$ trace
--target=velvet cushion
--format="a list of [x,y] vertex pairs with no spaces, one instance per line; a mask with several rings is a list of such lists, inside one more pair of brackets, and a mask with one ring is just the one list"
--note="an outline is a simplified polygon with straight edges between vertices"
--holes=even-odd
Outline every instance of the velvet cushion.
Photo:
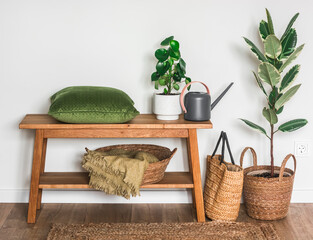
[[86,86],[74,86],[72,87],[68,87],[61,90],[54,94],[51,98],[51,105],[48,114],[60,121],[70,123],[121,123],[126,122],[134,118],[139,113],[133,105],[135,104],[130,97],[124,92],[115,88]]

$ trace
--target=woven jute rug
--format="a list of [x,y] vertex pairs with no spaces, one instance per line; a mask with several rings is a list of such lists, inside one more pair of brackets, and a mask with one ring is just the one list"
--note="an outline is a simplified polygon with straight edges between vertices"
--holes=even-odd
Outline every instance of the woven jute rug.
[[278,240],[279,238],[272,225],[267,223],[258,224],[246,223],[224,222],[215,222],[198,223],[194,222],[188,223],[112,223],[90,224],[71,224],[67,225],[63,224],[53,224],[48,236],[47,240],[66,240],[70,239],[81,240],[151,240],[202,240],[206,239],[219,240]]

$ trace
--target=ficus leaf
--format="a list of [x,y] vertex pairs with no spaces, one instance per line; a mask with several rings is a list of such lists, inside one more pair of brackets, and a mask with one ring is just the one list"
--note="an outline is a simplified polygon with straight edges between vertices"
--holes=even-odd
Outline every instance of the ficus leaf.
[[263,41],[264,41],[269,34],[268,23],[266,21],[262,20],[259,25],[259,33]]
[[297,42],[297,35],[296,30],[292,28],[289,31],[284,39],[281,44],[282,46],[282,53],[280,57],[278,58],[282,59],[286,59],[290,54],[292,54],[296,46]]
[[291,88],[287,91],[276,101],[275,105],[275,109],[278,109],[282,107],[286,102],[290,100],[292,96],[296,93],[301,85],[302,84],[297,84],[299,85],[296,85]]
[[282,106],[282,107],[278,109],[276,113],[277,115],[281,113],[282,113],[282,112],[284,108],[284,106]]
[[292,18],[287,26],[287,27],[285,31],[280,40],[283,41],[287,34],[291,28],[293,24],[296,20],[299,15],[299,13],[296,13]]
[[285,75],[282,80],[280,88],[280,92],[281,92],[289,87],[295,80],[298,74],[300,69],[300,65],[296,65],[292,67]]
[[279,121],[278,120],[277,116],[274,110],[272,109],[268,109],[264,108],[262,112],[263,115],[267,120],[270,124],[275,124]]
[[163,90],[164,94],[167,94],[168,92],[168,91],[165,87]]
[[174,39],[174,36],[171,36],[167,38],[162,41],[161,44],[162,46],[166,46],[170,44],[170,41]]
[[273,107],[278,99],[282,94],[279,94],[278,91],[277,87],[274,87],[269,95],[268,99],[271,107]]
[[278,38],[274,35],[270,34],[272,35],[268,35],[264,42],[264,46],[265,52],[267,56],[273,59],[277,59],[279,55],[280,55],[282,51],[282,47],[280,42]]
[[268,61],[267,59],[259,49],[255,46],[253,42],[252,42],[248,39],[244,37],[245,42],[248,44],[252,52],[256,55],[259,60],[263,62],[267,62]]
[[272,86],[274,86],[280,82],[281,78],[280,74],[276,68],[271,64],[267,62],[264,62],[260,64],[258,68],[258,74],[261,80],[262,80]]
[[241,120],[250,127],[254,129],[259,131],[260,132],[264,134],[268,137],[267,133],[266,133],[265,129],[258,125],[248,120],[244,119],[239,119]]
[[281,72],[294,60],[298,57],[302,50],[304,46],[304,44],[302,44],[302,45],[295,49],[295,51],[291,54],[280,68],[279,71]]
[[265,90],[261,81],[261,80],[257,74],[253,71],[254,76],[258,85],[265,95],[267,96],[267,94]]
[[266,7],[266,11],[268,26],[269,32],[270,34],[274,34],[274,30],[273,23],[270,13]]
[[305,119],[294,119],[296,120],[292,120],[285,123],[279,126],[278,129],[279,130],[283,132],[291,132],[297,130],[302,127],[306,125],[309,122]]

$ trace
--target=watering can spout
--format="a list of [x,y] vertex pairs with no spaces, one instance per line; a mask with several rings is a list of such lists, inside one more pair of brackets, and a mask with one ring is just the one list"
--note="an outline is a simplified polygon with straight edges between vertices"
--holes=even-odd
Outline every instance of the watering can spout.
[[224,96],[234,83],[235,82],[231,82],[229,86],[225,89],[211,105],[211,111],[217,104]]

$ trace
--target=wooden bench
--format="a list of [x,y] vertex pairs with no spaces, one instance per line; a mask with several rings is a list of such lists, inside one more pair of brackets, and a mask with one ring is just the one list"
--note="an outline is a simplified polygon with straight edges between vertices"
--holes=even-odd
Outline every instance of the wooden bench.
[[210,121],[200,122],[195,122],[185,121],[181,115],[179,120],[171,121],[165,121],[157,120],[153,114],[142,114],[127,123],[119,124],[72,124],[62,123],[58,121],[46,114],[27,114],[19,125],[20,129],[35,129],[35,137],[32,168],[27,223],[35,223],[36,219],[36,210],[41,209],[42,189],[80,189],[89,188],[89,180],[87,172],[45,172],[45,158],[48,138],[185,138],[187,141],[187,148],[190,172],[166,172],[162,181],[152,184],[143,185],[142,188],[184,188],[192,190],[193,202],[196,209],[198,223],[205,221],[200,168],[197,138],[197,129],[209,129],[213,127]]

